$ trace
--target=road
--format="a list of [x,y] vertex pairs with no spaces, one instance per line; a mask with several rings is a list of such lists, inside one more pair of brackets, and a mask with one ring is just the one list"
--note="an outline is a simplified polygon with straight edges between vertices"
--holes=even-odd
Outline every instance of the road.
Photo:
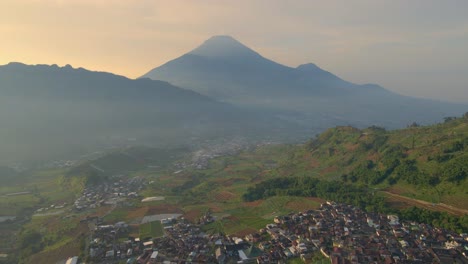
[[382,192],[396,200],[404,203],[423,208],[435,211],[441,211],[445,212],[459,216],[466,214],[468,214],[468,210],[466,210],[454,207],[446,204],[440,203],[433,203],[421,200],[411,198],[403,196],[386,191],[382,191]]

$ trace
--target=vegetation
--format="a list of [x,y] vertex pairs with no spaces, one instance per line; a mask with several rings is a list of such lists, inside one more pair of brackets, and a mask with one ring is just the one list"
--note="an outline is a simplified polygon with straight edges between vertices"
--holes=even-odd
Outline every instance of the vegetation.
[[339,127],[330,129],[308,142],[305,146],[295,148],[289,152],[287,157],[276,170],[276,176],[248,188],[242,198],[246,201],[253,201],[273,196],[289,195],[317,197],[355,205],[369,211],[388,212],[397,212],[405,219],[427,223],[457,231],[468,231],[466,215],[460,217],[441,212],[418,208],[390,208],[380,190],[385,190],[432,202],[444,202],[464,209],[468,208],[467,198],[468,180],[468,114],[460,118],[451,117],[442,124],[424,127],[414,124],[403,130],[389,131],[375,126],[362,130],[350,127]]
[[371,211],[378,211],[382,212],[386,210],[386,208],[383,197],[374,194],[363,187],[351,184],[344,184],[338,181],[327,181],[309,177],[293,177],[289,178],[276,178],[257,184],[253,187],[249,188],[242,198],[247,201],[253,201],[261,199],[265,199],[271,196],[282,195],[313,197],[318,197],[329,200],[355,205]]
[[140,225],[140,233],[139,233],[141,238],[154,238],[163,236],[163,227],[160,221],[155,221],[151,222]]
[[449,214],[445,212],[440,212],[427,210],[415,207],[411,207],[400,211],[400,215],[402,219],[407,220],[414,221],[422,223],[427,223],[436,226],[441,227],[461,233],[466,233],[468,230],[468,215],[457,217]]
[[[431,196],[440,197],[439,202],[451,204],[461,208],[468,209],[468,199],[460,199],[453,201],[452,197],[467,197],[468,183],[468,117],[465,115],[459,118],[452,117],[443,123],[430,126],[412,125],[406,129],[389,131],[379,127],[371,127],[362,130],[350,127],[339,127],[330,129],[308,142],[302,147],[298,147],[289,153],[288,159],[284,160],[277,170],[279,176],[300,176],[315,177],[328,180],[340,180],[344,182],[367,186],[368,188],[389,189],[416,198],[426,200]],[[426,190],[426,194],[421,193],[422,189]],[[428,189],[432,189],[431,193],[427,193]]]
[[27,230],[29,231],[22,232],[20,235],[18,243],[19,247],[21,251],[20,260],[23,260],[35,253],[41,251],[44,246],[42,239],[42,234],[37,231],[31,230]]

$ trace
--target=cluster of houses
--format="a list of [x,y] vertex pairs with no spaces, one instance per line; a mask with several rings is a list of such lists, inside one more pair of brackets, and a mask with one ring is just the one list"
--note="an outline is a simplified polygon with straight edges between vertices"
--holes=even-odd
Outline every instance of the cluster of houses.
[[139,239],[131,238],[127,240],[120,240],[119,237],[128,231],[128,225],[124,222],[119,222],[112,225],[102,225],[100,219],[89,219],[95,221],[96,225],[90,242],[88,255],[91,262],[97,262],[99,263],[107,260],[109,263],[113,263],[123,259],[128,258],[136,260],[136,256],[143,254],[145,245]]
[[182,170],[188,168],[205,169],[209,167],[209,161],[217,157],[234,155],[245,149],[249,146],[248,142],[240,138],[232,139],[228,141],[220,143],[221,142],[205,142],[204,146],[197,151],[193,152],[191,161],[185,162],[176,162],[174,165],[175,168]]
[[43,165],[44,168],[65,168],[75,166],[78,162],[74,160],[54,160],[56,161],[52,161]]
[[112,225],[103,225],[101,219],[98,218],[88,219],[95,224],[95,228],[93,232],[88,252],[88,260],[92,263],[120,263],[124,262],[130,264],[163,263],[180,263],[180,260],[187,260],[195,262],[198,260],[204,259],[211,263],[215,263],[214,254],[208,254],[213,251],[209,247],[204,251],[202,250],[207,247],[206,235],[199,235],[200,229],[198,226],[192,225],[182,219],[178,220],[172,219],[163,219],[160,223],[164,226],[165,236],[157,238],[149,238],[129,237],[122,239],[128,232],[128,225],[122,221]]
[[111,177],[110,181],[105,183],[85,188],[81,196],[76,199],[74,203],[74,209],[78,210],[91,209],[99,207],[106,204],[107,205],[115,204],[116,203],[123,198],[128,197],[138,197],[137,192],[143,188],[144,182],[143,178],[139,177],[126,177],[122,175],[117,175]]
[[136,263],[140,264],[157,263],[287,263],[288,259],[299,258],[308,263],[314,256],[321,255],[333,264],[366,263],[468,263],[468,234],[459,234],[427,225],[400,221],[397,216],[372,213],[367,213],[353,206],[328,202],[321,205],[320,210],[312,210],[273,218],[274,222],[256,232],[243,237],[228,236],[221,234],[208,234],[203,231],[203,223],[197,224],[191,223],[183,218],[161,220],[164,231],[164,236],[156,238],[129,238],[125,241],[117,240],[120,232],[125,232],[127,225],[122,222],[108,226],[97,225],[90,248],[89,255],[93,260],[105,260],[113,264],[126,258],[126,263]]
[[202,225],[191,223],[183,218],[173,219],[164,219],[160,220],[164,231],[164,235],[156,238],[140,238],[130,237],[122,239],[128,232],[128,226],[125,222],[120,222],[113,225],[103,225],[99,218],[88,219],[90,222],[94,222],[96,226],[93,233],[87,254],[89,262],[94,263],[117,263],[140,264],[163,263],[167,264],[178,263],[226,263],[247,261],[255,262],[257,257],[261,255],[262,251],[244,239],[220,234],[207,234],[202,229]]
[[[311,258],[314,252],[319,252],[334,263],[468,263],[468,238],[466,234],[458,234],[424,224],[406,222],[400,223],[398,217],[394,215],[367,213],[356,207],[330,202],[321,205],[321,210],[315,210],[274,218],[274,224],[269,224],[257,234],[250,235],[253,241],[260,243],[259,247],[265,253],[257,259],[257,263],[276,263],[287,258],[298,256],[305,261]],[[268,232],[270,239],[265,240],[261,239],[264,232]]]
[[43,207],[36,210],[36,213],[43,213],[49,210],[57,209],[61,209],[66,207],[67,205],[67,203],[65,202],[57,204],[53,204],[48,207]]

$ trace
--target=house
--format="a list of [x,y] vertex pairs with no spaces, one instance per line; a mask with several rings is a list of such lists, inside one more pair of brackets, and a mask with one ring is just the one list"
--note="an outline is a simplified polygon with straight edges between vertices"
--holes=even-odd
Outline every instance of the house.
[[226,259],[226,255],[224,253],[221,249],[222,248],[217,248],[215,252],[215,256],[217,261],[218,261],[219,264],[224,264]]
[[[247,260],[243,263],[253,262],[260,256],[262,255],[262,251],[253,245],[250,245],[250,247],[242,251],[245,255],[247,258]],[[239,256],[241,256],[240,254]]]
[[68,261],[67,259],[66,264],[77,264],[78,262],[78,256],[76,256],[68,258]]
[[108,258],[114,258],[115,254],[115,251],[113,250],[109,250],[111,251],[107,251],[105,254],[105,257]]

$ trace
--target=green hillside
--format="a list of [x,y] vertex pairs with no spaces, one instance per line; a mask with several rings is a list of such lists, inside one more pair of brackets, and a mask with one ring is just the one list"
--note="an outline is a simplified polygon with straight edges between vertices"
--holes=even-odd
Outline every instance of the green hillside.
[[338,127],[330,129],[290,153],[288,158],[282,163],[278,169],[279,174],[283,176],[314,176],[321,179],[334,180],[340,180],[344,182],[361,184],[366,186],[385,190],[415,198],[437,203],[441,202],[468,209],[468,151],[468,113],[460,118],[446,118],[444,123],[428,126],[419,126],[415,123],[406,129],[389,131],[379,127],[372,127],[362,130],[351,127]]

